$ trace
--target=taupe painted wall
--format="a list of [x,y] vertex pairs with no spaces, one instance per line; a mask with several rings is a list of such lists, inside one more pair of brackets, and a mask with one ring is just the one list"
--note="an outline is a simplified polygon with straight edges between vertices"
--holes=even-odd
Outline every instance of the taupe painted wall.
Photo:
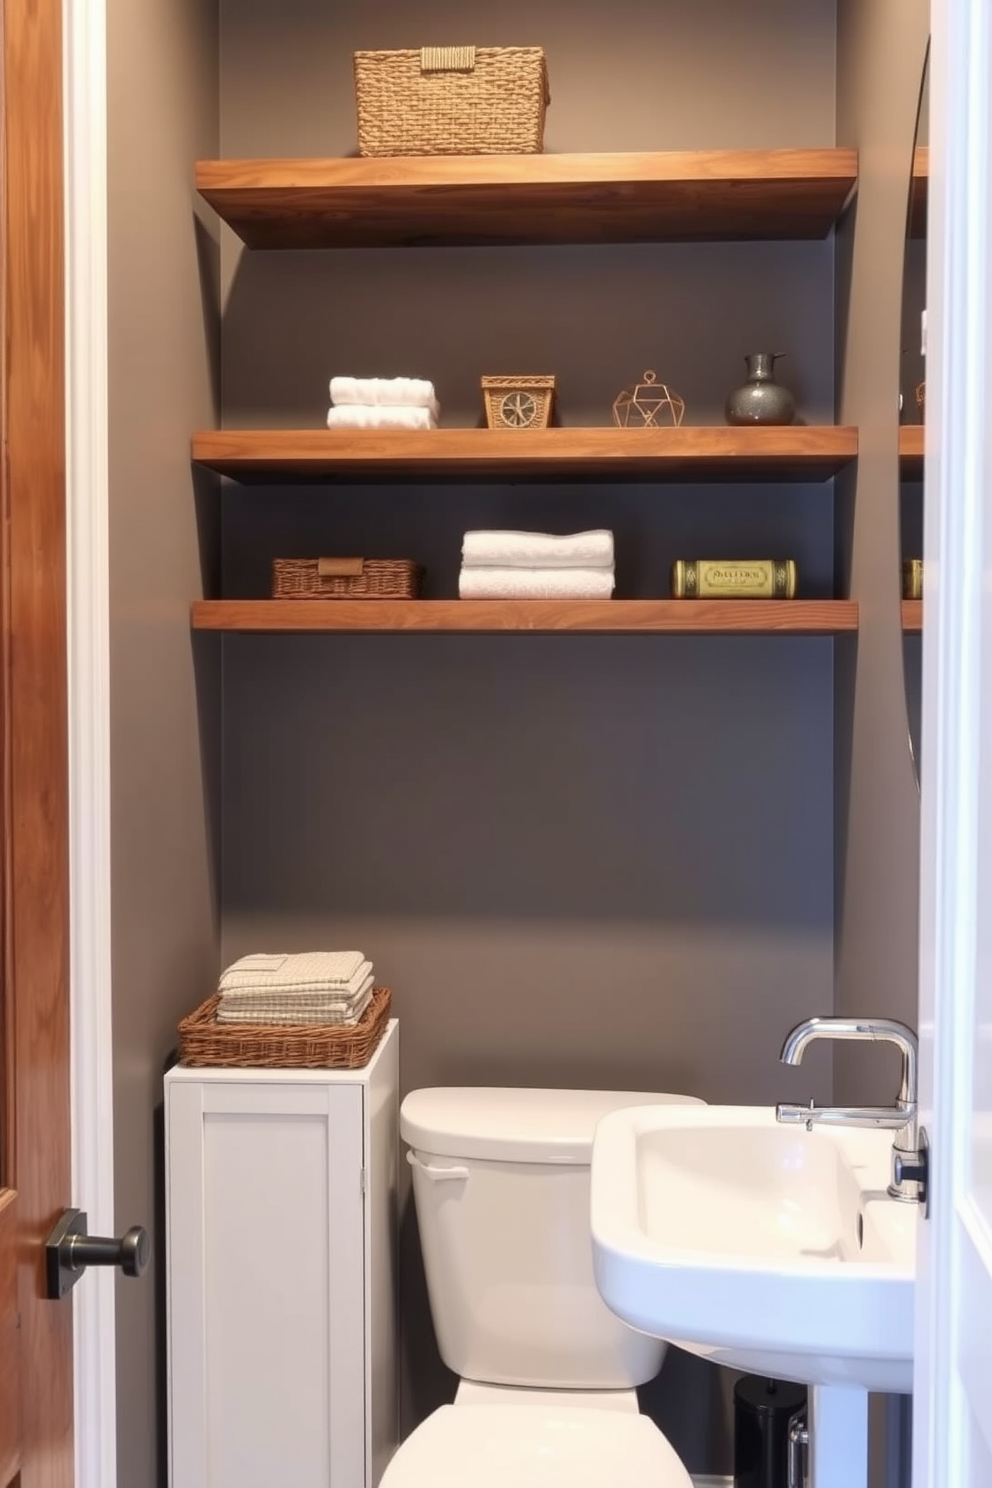
[[[217,417],[217,228],[197,228],[191,185],[193,159],[218,147],[216,8],[203,0],[111,0],[108,6],[110,418],[110,563],[115,1180],[118,1227],[139,1221],[152,1228],[157,1244],[150,1275],[118,1284],[118,1482],[128,1488],[149,1488],[162,1481],[165,1334],[162,1324],[163,1261],[159,1113],[162,1071],[179,1017],[213,985],[219,957],[213,849],[201,773],[201,733],[209,759],[219,678],[206,675],[199,708],[191,659],[188,605],[201,585],[201,540],[209,567],[217,496],[192,487],[188,454],[189,430]],[[202,527],[197,526],[196,496],[204,503]]]
[[[925,0],[840,0],[838,11],[838,142],[860,147],[856,234],[846,233],[839,250],[840,272],[839,306],[847,305],[839,401],[840,417],[860,426],[851,590],[861,610],[856,677],[850,692],[849,772],[838,780],[839,882],[836,999],[837,1011],[893,1016],[916,1025],[919,845],[919,798],[908,747],[899,605],[898,395],[900,378],[902,276],[910,162],[930,12]],[[883,1099],[896,1088],[897,1060],[883,1050],[846,1044],[836,1057],[836,1095],[843,1101]]]
[[[727,1102],[827,1094],[830,1074],[783,1071],[776,1053],[792,1022],[833,1002],[833,644],[828,640],[402,636],[230,638],[223,641],[223,960],[259,948],[358,943],[393,987],[402,1028],[402,1083],[523,1083],[681,1090]],[[224,233],[223,414],[225,425],[321,426],[332,372],[432,376],[449,425],[478,422],[480,372],[547,367],[558,373],[563,424],[608,423],[613,396],[650,366],[686,396],[692,423],[721,422],[724,396],[742,378],[744,352],[773,345],[808,422],[833,420],[833,243],[246,254]],[[646,5],[634,0],[594,8],[545,3],[535,28],[532,8],[514,0],[487,18],[485,41],[539,40],[548,53],[553,99],[546,142],[550,150],[833,144],[834,10],[817,3]],[[613,527],[622,595],[665,594],[671,558],[696,551],[795,552],[811,595],[834,592],[834,502],[830,483],[801,486],[235,488],[224,495],[223,593],[266,594],[271,556],[339,551],[411,555],[427,563],[429,594],[454,594],[461,534],[468,526]],[[348,153],[355,145],[351,51],[465,37],[464,10],[442,2],[334,10],[319,0],[222,0],[221,148],[226,155]],[[729,1415],[712,1369],[674,1353],[647,1401],[694,1471],[728,1471]],[[455,1387],[439,1366],[423,1297],[412,1212],[404,1222],[405,1426],[410,1427]]]
[[[839,678],[837,802],[838,909],[835,1006],[839,1014],[891,1016],[916,1026],[919,845],[919,799],[909,743],[899,602],[901,542],[897,448],[899,389],[906,380],[902,318],[903,270],[910,166],[929,15],[927,0],[838,0],[838,143],[856,145],[860,154],[857,216],[845,223],[838,247],[838,307],[848,307],[840,326],[839,417],[860,426],[859,469],[842,498],[853,527],[852,597],[858,598],[861,614],[856,669],[847,665]],[[898,1087],[898,1055],[879,1046],[840,1045],[834,1062],[835,1098],[845,1104],[888,1102]],[[909,1481],[904,1411],[875,1402],[873,1412],[873,1482],[895,1486]]]

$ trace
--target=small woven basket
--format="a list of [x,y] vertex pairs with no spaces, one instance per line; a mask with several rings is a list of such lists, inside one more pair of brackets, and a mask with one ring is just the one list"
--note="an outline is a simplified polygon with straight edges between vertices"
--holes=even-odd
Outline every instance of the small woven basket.
[[298,599],[303,598],[418,598],[424,569],[412,560],[399,559],[326,558],[278,559],[273,560],[272,598]]
[[540,153],[543,149],[545,116],[550,100],[544,50],[534,47],[483,48],[469,47],[431,47],[418,50],[362,51],[354,53],[359,149],[361,156],[458,155]]
[[548,428],[553,413],[556,385],[555,376],[535,375],[509,376],[485,375],[481,378],[487,425],[490,429],[511,428]]
[[184,1066],[266,1068],[359,1068],[367,1064],[386,1030],[391,1004],[390,988],[375,988],[369,1006],[356,1025],[282,1025],[216,1022],[216,1013],[221,997],[216,993],[178,1024],[180,1063]]

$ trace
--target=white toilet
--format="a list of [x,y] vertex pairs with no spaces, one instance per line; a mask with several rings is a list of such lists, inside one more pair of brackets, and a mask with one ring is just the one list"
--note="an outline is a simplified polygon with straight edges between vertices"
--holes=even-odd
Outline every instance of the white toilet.
[[437,1088],[412,1091],[401,1106],[400,1127],[408,1151],[431,1310],[441,1358],[460,1377],[454,1405],[440,1407],[405,1440],[382,1477],[382,1488],[691,1488],[691,1479],[671,1446],[650,1420],[639,1414],[634,1387],[655,1376],[667,1345],[627,1327],[601,1302],[593,1276],[589,1213],[591,1144],[596,1123],[608,1112],[623,1106],[694,1101],[687,1097],[650,1093],[487,1088]]

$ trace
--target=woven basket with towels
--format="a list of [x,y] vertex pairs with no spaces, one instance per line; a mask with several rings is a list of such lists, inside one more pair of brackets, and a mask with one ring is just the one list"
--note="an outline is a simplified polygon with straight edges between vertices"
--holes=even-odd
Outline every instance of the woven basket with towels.
[[386,1027],[392,997],[388,988],[375,987],[372,965],[359,950],[289,954],[252,954],[237,961],[222,974],[216,993],[179,1024],[180,1059],[183,1064],[246,1067],[321,1067],[354,1068],[368,1062]]

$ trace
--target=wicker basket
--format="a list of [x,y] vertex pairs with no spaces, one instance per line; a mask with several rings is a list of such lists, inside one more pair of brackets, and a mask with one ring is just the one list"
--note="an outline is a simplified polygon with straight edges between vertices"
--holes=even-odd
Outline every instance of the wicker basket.
[[359,147],[361,156],[463,155],[541,153],[546,112],[550,99],[544,51],[537,47],[495,48],[454,47],[371,52],[361,51],[354,53]]
[[481,378],[487,425],[490,429],[529,428],[547,429],[553,412],[556,382],[554,376],[535,375],[505,376],[486,375]]
[[272,594],[274,598],[298,599],[303,598],[418,598],[424,569],[410,559],[310,558],[305,559],[274,559],[273,564]]
[[375,988],[370,1005],[356,1025],[279,1025],[242,1023],[220,1024],[215,1016],[221,995],[215,994],[178,1024],[180,1063],[187,1066],[265,1068],[358,1068],[367,1064],[386,1030],[391,1004],[390,988]]

